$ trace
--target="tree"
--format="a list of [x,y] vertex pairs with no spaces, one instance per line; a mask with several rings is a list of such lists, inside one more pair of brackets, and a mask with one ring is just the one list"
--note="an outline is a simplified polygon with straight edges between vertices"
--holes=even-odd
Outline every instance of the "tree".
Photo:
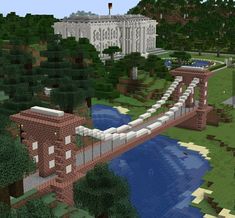
[[100,79],[95,82],[95,97],[97,97],[99,99],[112,99],[117,98],[121,95],[120,94],[116,89],[114,89],[112,84],[104,81]]
[[47,57],[47,61],[41,62],[39,69],[39,73],[45,76],[45,78],[43,82],[46,86],[53,88],[58,88],[64,82],[64,78],[67,76],[70,69],[70,65],[66,60],[65,62],[65,58],[67,54],[65,50],[63,48],[60,42],[61,38],[59,35],[54,35],[56,36],[51,37],[48,43],[46,51],[41,51],[41,56]]
[[144,64],[145,58],[141,56],[142,55],[138,52],[134,52],[130,54],[129,54],[124,57],[124,62],[129,73],[130,80],[131,79],[133,79],[134,70],[136,69],[138,73],[138,67],[142,67]]
[[191,59],[191,54],[183,51],[178,51],[180,52],[175,51],[177,52],[172,52],[174,53],[170,54],[170,57],[173,57],[177,59],[178,63],[182,65],[183,64],[187,62]]
[[216,49],[217,57],[220,57],[220,52],[223,47],[224,47],[225,42],[221,39],[218,39],[217,37],[216,41],[215,45],[216,43]]
[[27,202],[24,206],[18,209],[17,208],[16,214],[17,212],[17,217],[20,218],[30,217],[31,218],[53,218],[54,216],[51,209],[40,199],[34,199],[36,200],[31,200]]
[[[109,169],[107,164],[99,164],[101,165],[96,165],[94,169],[88,172],[85,177],[74,185],[74,197],[75,203],[77,207],[83,207],[88,209],[90,213],[95,215],[96,218],[107,218],[114,214],[115,217],[115,211],[122,205],[124,200],[126,200],[126,207],[129,208],[130,201],[128,200],[129,196],[129,191],[128,184],[121,178],[117,176],[111,171]],[[126,217],[131,217],[129,216],[123,216]]]
[[60,87],[53,90],[52,90],[51,94],[51,98],[52,102],[59,105],[61,109],[68,113],[73,113],[73,111],[76,107],[77,106],[83,102],[84,102],[85,97],[85,93],[83,89],[77,87],[72,80],[68,79],[67,78],[64,82]]
[[7,100],[1,105],[0,112],[4,114],[9,115],[20,112],[22,110],[28,109],[30,107],[36,105],[40,105],[40,102],[35,98],[34,93],[39,90],[41,86],[38,80],[39,79],[38,75],[33,72],[35,72],[32,68],[32,58],[31,54],[25,52],[20,49],[21,44],[16,44],[17,41],[15,41],[8,57],[11,61],[5,67],[5,71],[4,75],[2,89],[11,97]]
[[194,43],[194,47],[198,50],[198,55],[201,56],[201,52],[203,48],[203,42],[201,41],[197,41]]
[[20,78],[24,71],[25,53],[22,52],[20,48],[21,43],[20,41],[16,39],[11,39],[10,44],[11,48],[9,54],[6,55],[6,57],[9,61],[10,62],[3,66],[4,76],[4,78],[2,83],[1,88],[5,93],[9,95],[9,98],[13,98],[18,91],[27,88],[27,83],[21,81],[21,78]]
[[161,63],[162,61],[164,66],[164,61],[160,60],[162,59],[158,57],[158,56],[150,54],[150,56],[149,54],[145,63],[145,68],[148,72],[149,70],[150,76],[154,76],[155,74],[155,70],[157,70],[157,66],[158,68],[160,63],[161,65],[160,61]]
[[121,52],[121,49],[117,46],[109,46],[109,47],[103,50],[103,54],[108,54],[110,57],[112,62],[113,60],[114,62],[114,54],[118,52]]
[[5,135],[1,135],[0,140],[0,161],[1,159],[0,166],[0,201],[9,205],[10,205],[10,196],[17,197],[23,194],[23,177],[31,172],[35,169],[35,165],[33,161],[29,156],[28,152],[24,145],[23,145],[17,140],[12,139],[10,136]]

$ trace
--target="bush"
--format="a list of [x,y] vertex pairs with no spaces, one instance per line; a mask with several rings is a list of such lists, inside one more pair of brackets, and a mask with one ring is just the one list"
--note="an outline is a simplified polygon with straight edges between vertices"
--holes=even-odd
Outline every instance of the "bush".
[[218,69],[223,67],[227,65],[225,64],[218,64],[220,65],[216,65],[209,68],[210,71]]

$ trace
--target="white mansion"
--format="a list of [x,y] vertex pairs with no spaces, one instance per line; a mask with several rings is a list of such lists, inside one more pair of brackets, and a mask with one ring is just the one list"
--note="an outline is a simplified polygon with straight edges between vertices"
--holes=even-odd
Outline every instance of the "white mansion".
[[91,15],[89,16],[78,16],[71,18],[67,18],[55,23],[53,27],[55,34],[61,34],[63,38],[74,36],[77,40],[82,37],[88,38],[91,44],[93,44],[97,50],[102,54],[102,51],[110,46],[119,46],[122,50],[122,54],[127,54],[133,52],[139,52],[145,55],[147,52],[155,50],[156,46],[156,27],[157,23],[156,21],[142,15],[111,15],[105,16]]

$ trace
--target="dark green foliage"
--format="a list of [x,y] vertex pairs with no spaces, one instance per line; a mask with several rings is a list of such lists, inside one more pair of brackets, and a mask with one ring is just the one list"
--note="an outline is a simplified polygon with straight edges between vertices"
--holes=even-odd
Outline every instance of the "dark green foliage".
[[9,14],[5,17],[1,16],[0,19],[0,38],[4,39],[5,40],[9,40],[11,36],[12,37],[16,37],[22,40],[23,44],[25,45],[32,44],[40,42],[46,42],[50,35],[53,35],[54,31],[52,26],[56,20],[53,16],[49,15],[34,15],[28,14],[24,17],[20,17],[13,12]]
[[5,55],[9,62],[3,66],[4,71],[2,81],[1,89],[3,89],[5,93],[9,95],[9,100],[5,100],[3,104],[0,108],[0,112],[7,115],[10,115],[14,113],[18,113],[19,111],[27,109],[32,106],[41,104],[35,98],[34,94],[42,89],[40,82],[40,77],[32,67],[33,61],[32,55],[23,51],[22,52],[21,44],[22,42],[17,39],[10,40],[10,44],[12,47],[9,52]]
[[95,85],[95,97],[97,97],[99,99],[112,99],[117,98],[121,95],[120,94],[116,89],[114,89],[112,84],[111,83],[107,83],[103,81],[97,81]]
[[183,64],[187,63],[191,58],[191,54],[183,51],[178,51],[180,52],[175,51],[177,52],[173,52],[171,55],[170,53],[170,57],[172,57],[176,58],[178,62],[180,65]]
[[[97,217],[105,217],[112,216],[117,217],[114,215],[119,214],[120,216],[126,214],[122,217],[136,217],[134,209],[130,206],[129,195],[129,190],[127,182],[121,178],[117,176],[111,171],[109,169],[107,164],[102,164],[95,166],[95,168],[87,173],[86,177],[81,180],[74,185],[74,198],[76,206],[79,207],[87,208],[91,214],[93,214]],[[118,211],[121,208],[125,209],[122,212]]]
[[156,55],[152,55],[150,54],[147,59],[145,63],[144,69],[147,71],[149,71],[150,75],[151,76],[155,76],[156,71],[157,73],[157,74],[161,72],[167,72],[167,70],[164,64],[164,60],[163,60],[157,56]]
[[124,65],[128,74],[131,79],[132,79],[132,72],[134,67],[140,67],[140,68],[144,66],[145,62],[145,58],[141,56],[142,55],[138,52],[135,52],[131,53],[127,55],[123,58],[123,63],[126,65]]
[[53,218],[54,216],[51,209],[40,199],[35,199],[37,200],[31,200],[26,203],[27,204],[17,209],[12,209],[7,205],[0,202],[0,217],[3,218]]
[[17,181],[30,172],[32,172],[35,168],[35,166],[32,160],[29,156],[28,152],[24,145],[23,145],[18,141],[16,141],[10,137],[5,135],[1,135],[0,140],[0,158],[1,162],[0,163],[0,187],[4,187]]
[[0,113],[0,122],[1,120],[0,125],[0,136],[2,134],[6,134],[6,130],[5,129],[10,123],[9,117],[8,116],[3,114],[4,113]]
[[0,203],[0,217],[3,218],[12,218],[11,213],[11,208],[7,205],[1,202]]
[[53,218],[54,216],[52,213],[51,209],[40,199],[34,199],[36,200],[32,200],[26,203],[26,205],[17,210],[17,216],[20,218],[24,218],[28,217],[33,218]]
[[73,113],[73,109],[74,109],[80,104],[84,102],[85,98],[85,92],[83,89],[79,88],[74,84],[72,80],[66,80],[60,87],[53,90],[51,94],[51,99],[54,103],[59,105],[61,109],[68,113]]
[[4,78],[2,84],[0,88],[5,91],[5,93],[9,95],[10,98],[13,98],[16,93],[20,90],[27,88],[28,84],[23,82],[20,78],[20,77],[24,72],[24,63],[26,59],[26,55],[21,51],[19,47],[21,42],[16,39],[14,39],[9,42],[12,47],[10,51],[6,56],[6,57],[9,61],[10,62],[3,66],[4,74],[3,73]]
[[[199,51],[199,46],[201,51],[217,51],[216,40],[217,38],[222,40],[223,44],[223,52],[231,52],[229,46],[234,40],[235,31],[234,27],[235,17],[235,5],[234,1],[217,1],[217,2],[208,0],[204,1],[198,0],[181,1],[161,0],[156,1],[152,0],[141,0],[137,5],[137,6],[129,10],[128,14],[142,14],[152,18],[158,21],[157,29],[157,33],[159,36],[157,42],[157,47],[162,47],[166,49],[179,50],[191,50],[191,49]],[[197,45],[198,40],[203,43],[203,47]],[[162,14],[162,20],[160,17]]]
[[41,56],[47,57],[47,61],[42,62],[38,71],[41,75],[47,75],[42,83],[48,87],[57,88],[62,84],[64,79],[68,74],[70,68],[70,64],[66,61],[64,60],[67,54],[66,52],[61,45],[60,41],[61,37],[57,35],[56,35],[52,37],[51,37],[49,41],[48,40],[47,50],[41,52]]
[[107,54],[110,55],[111,60],[113,61],[114,59],[114,54],[118,52],[121,52],[121,49],[117,46],[111,46],[103,50],[103,54]]

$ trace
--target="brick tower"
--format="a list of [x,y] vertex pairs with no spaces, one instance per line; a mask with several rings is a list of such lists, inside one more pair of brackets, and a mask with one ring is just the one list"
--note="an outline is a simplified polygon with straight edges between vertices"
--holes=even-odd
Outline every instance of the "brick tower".
[[[207,93],[208,87],[208,80],[209,78],[212,74],[212,72],[206,69],[201,68],[197,67],[183,66],[170,71],[173,76],[182,76],[183,78],[182,83],[181,81],[180,86],[173,94],[174,101],[175,100],[177,100],[182,93],[182,86],[184,83],[187,87],[193,79],[195,77],[200,79],[200,81],[198,85],[199,91],[199,100],[198,104],[197,115],[191,119],[179,125],[181,127],[198,130],[203,130],[206,126],[207,115],[208,109],[207,97],[208,91]],[[195,104],[195,89],[190,95],[187,100],[185,104],[187,108],[193,107]]]
[[10,116],[11,119],[20,125],[22,142],[27,146],[29,153],[35,160],[39,172],[39,176],[43,177],[47,177],[51,175],[56,175],[55,180],[56,181],[53,190],[56,192],[57,200],[65,202],[71,205],[73,204],[73,186],[74,178],[76,178],[75,171],[76,167],[75,146],[74,142],[75,138],[75,127],[85,124],[85,119],[74,115],[65,113],[62,111],[54,110],[35,106],[28,110],[23,111],[17,114]]

